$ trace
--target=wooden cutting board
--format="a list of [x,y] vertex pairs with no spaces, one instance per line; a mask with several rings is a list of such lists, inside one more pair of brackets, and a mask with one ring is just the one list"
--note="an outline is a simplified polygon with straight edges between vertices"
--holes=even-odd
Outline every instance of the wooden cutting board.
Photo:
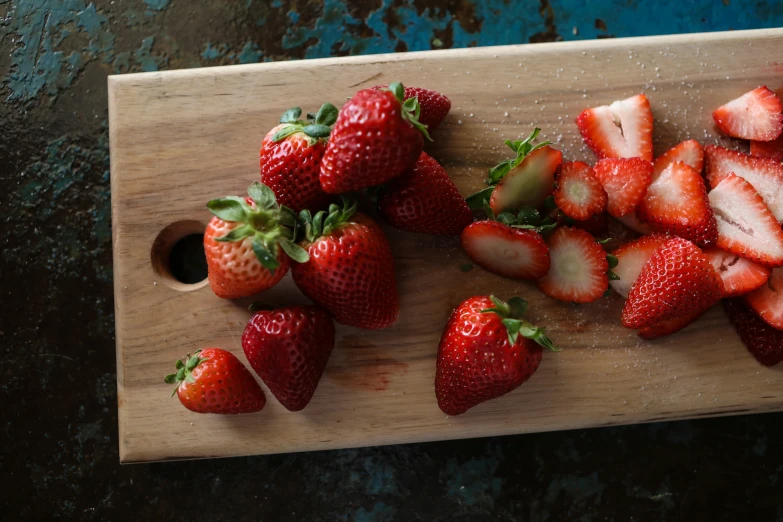
[[[509,156],[502,140],[522,136],[538,125],[568,160],[595,160],[583,144],[574,120],[581,110],[645,91],[654,110],[656,155],[687,137],[709,144],[720,142],[709,116],[713,108],[763,83],[775,89],[783,84],[783,29],[513,46],[340,58],[111,76],[109,95],[120,456],[122,462],[234,456],[451,439],[756,412],[783,410],[783,369],[763,368],[749,355],[718,306],[681,333],[649,343],[619,325],[622,300],[616,295],[590,305],[570,305],[547,298],[532,284],[503,279],[476,268],[464,274],[459,267],[467,261],[456,239],[399,233],[386,227],[396,258],[402,312],[397,326],[379,332],[338,326],[338,342],[312,403],[301,413],[289,413],[267,392],[268,404],[261,413],[237,416],[197,415],[182,408],[163,379],[178,358],[201,347],[224,347],[246,362],[240,343],[249,300],[234,302],[217,299],[206,284],[183,285],[168,275],[165,259],[173,242],[187,233],[201,232],[211,216],[204,205],[212,197],[242,193],[258,176],[258,147],[263,136],[291,105],[313,112],[327,99],[338,106],[360,88],[397,81],[436,89],[449,95],[454,107],[427,150],[443,164],[464,195],[483,187],[486,169]],[[437,343],[451,309],[472,295],[491,293],[507,298],[517,294],[531,301],[531,317],[565,350],[546,354],[538,372],[519,390],[451,419],[437,408],[433,387]],[[307,303],[288,278],[261,298],[272,304]]]

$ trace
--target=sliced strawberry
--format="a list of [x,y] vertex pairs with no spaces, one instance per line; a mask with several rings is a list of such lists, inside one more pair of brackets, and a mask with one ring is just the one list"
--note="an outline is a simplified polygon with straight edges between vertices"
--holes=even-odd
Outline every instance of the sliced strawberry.
[[554,174],[562,159],[562,153],[548,146],[543,146],[531,152],[515,167],[502,177],[492,192],[490,199],[490,205],[494,213],[498,214],[505,210],[517,210],[524,206],[529,206],[535,208],[541,208],[545,200],[554,191]]
[[608,286],[608,264],[606,253],[590,234],[583,230],[569,227],[563,227],[556,230],[547,240],[551,261],[551,267],[547,275],[538,280],[539,287],[544,294],[559,300],[580,303],[592,302],[602,297]]
[[783,162],[783,134],[773,141],[750,141],[750,152],[751,156],[768,158],[779,162]]
[[698,172],[683,162],[676,162],[669,165],[654,178],[637,210],[638,216],[652,226],[655,230],[680,236],[698,244],[711,244],[717,240],[717,230],[715,218],[710,206],[703,178]]
[[768,282],[756,290],[746,295],[745,300],[750,307],[769,325],[779,330],[783,330],[783,268],[777,268],[771,272]]
[[652,161],[653,157],[652,133],[653,129],[653,117],[648,100],[644,94],[640,94],[627,99],[614,102],[610,105],[587,109],[580,114],[576,121],[586,144],[592,149],[599,158],[625,158],[640,157],[648,161]]
[[726,177],[731,173],[733,173],[749,182],[761,196],[778,221],[783,221],[783,164],[772,159],[755,157],[709,144],[705,149],[705,175],[713,189]]
[[669,335],[683,329],[700,317],[706,310],[699,310],[697,309],[688,314],[679,316],[644,327],[639,330],[638,334],[642,339],[650,340]]
[[618,279],[608,282],[616,292],[627,299],[631,288],[637,279],[645,265],[652,256],[655,251],[670,238],[662,234],[654,234],[647,236],[643,236],[622,246],[613,252],[618,261],[617,266],[612,270]]
[[783,361],[783,331],[773,328],[766,323],[741,299],[725,299],[723,303],[726,314],[737,331],[738,335],[749,351],[761,364],[771,367]]
[[496,221],[485,220],[472,223],[463,230],[461,236],[461,246],[473,262],[489,271],[505,277],[516,279],[537,278],[547,273],[550,266],[550,257],[547,246],[543,239],[538,233],[528,230],[514,228]]
[[680,143],[659,157],[655,159],[653,170],[653,181],[664,170],[670,165],[677,162],[682,162],[693,168],[696,172],[701,173],[703,167],[704,153],[702,147],[696,140],[690,139]]
[[776,94],[765,86],[761,86],[735,99],[720,107],[713,112],[713,118],[718,126],[725,134],[737,138],[761,141],[770,141],[776,139],[783,130],[783,106]]
[[604,210],[607,202],[607,195],[602,185],[595,176],[591,167],[583,162],[563,162],[556,177],[556,188],[554,192],[554,200],[557,206],[568,216],[576,220],[583,221]]
[[776,267],[783,266],[783,230],[760,196],[748,182],[740,177],[730,174],[709,193],[709,200],[717,220],[718,234],[717,246],[766,266]]
[[716,247],[709,247],[703,251],[722,280],[725,291],[722,297],[734,297],[743,295],[760,287],[766,283],[771,273],[771,269],[735,254]]
[[704,310],[718,301],[723,291],[722,283],[709,261],[699,248],[689,241],[678,237],[671,237],[655,251],[632,286],[622,314],[622,322],[624,326],[635,329],[642,328],[667,320],[695,313],[700,310]]
[[620,222],[628,228],[640,234],[645,235],[652,234],[654,231],[652,227],[647,223],[642,221],[634,211],[627,214],[616,218]]
[[643,159],[635,157],[623,159],[603,159],[597,162],[594,168],[595,175],[603,186],[608,196],[607,212],[614,217],[623,216],[633,211],[644,196],[651,181],[652,171],[652,163]]

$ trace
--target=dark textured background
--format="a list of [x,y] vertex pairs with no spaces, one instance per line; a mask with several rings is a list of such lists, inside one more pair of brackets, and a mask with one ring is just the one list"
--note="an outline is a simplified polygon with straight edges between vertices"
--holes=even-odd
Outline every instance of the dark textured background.
[[783,26],[783,2],[700,1],[456,0],[289,1],[223,0],[0,0],[0,193],[2,252],[0,267],[0,419],[2,426],[0,449],[0,518],[7,520],[126,520],[383,521],[708,520],[783,521],[783,414],[317,453],[120,467],[118,463],[113,316],[106,76],[115,73],[394,51]]

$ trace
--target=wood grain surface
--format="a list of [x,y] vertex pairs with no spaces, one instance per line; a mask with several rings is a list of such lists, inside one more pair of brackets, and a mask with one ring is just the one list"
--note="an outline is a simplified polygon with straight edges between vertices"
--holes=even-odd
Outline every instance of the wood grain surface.
[[[679,334],[646,343],[619,324],[622,301],[617,295],[590,305],[570,305],[547,298],[533,284],[502,279],[477,268],[463,274],[459,266],[467,261],[456,239],[401,233],[386,227],[395,254],[402,311],[398,325],[380,332],[338,326],[337,345],[312,402],[302,413],[289,413],[267,392],[268,404],[261,413],[237,416],[197,415],[182,408],[163,379],[178,358],[201,347],[224,347],[246,362],[240,343],[249,300],[233,302],[215,298],[208,286],[179,284],[167,273],[165,259],[172,242],[187,232],[202,231],[210,216],[204,204],[213,197],[241,193],[258,177],[259,142],[286,108],[297,105],[314,112],[324,100],[340,105],[358,89],[394,81],[436,89],[451,97],[453,109],[426,149],[444,165],[464,196],[482,187],[487,168],[509,156],[502,140],[526,135],[535,126],[564,153],[564,159],[594,161],[573,122],[581,110],[645,91],[655,114],[655,155],[686,138],[738,147],[744,146],[718,137],[710,117],[712,109],[758,85],[783,86],[783,29],[486,48],[314,60],[115,76],[109,77],[109,96],[120,456],[122,462],[234,456],[450,439],[610,425],[783,409],[783,369],[762,368],[746,351],[718,306]],[[452,419],[437,408],[433,386],[437,343],[450,311],[466,297],[493,292],[505,299],[517,294],[531,301],[531,315],[564,350],[546,354],[538,372],[522,388]],[[258,299],[275,304],[306,303],[289,277]]]

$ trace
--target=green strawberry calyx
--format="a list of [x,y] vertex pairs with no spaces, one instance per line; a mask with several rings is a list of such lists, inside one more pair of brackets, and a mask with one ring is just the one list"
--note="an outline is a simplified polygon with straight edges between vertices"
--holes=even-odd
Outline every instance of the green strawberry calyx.
[[400,103],[402,108],[401,115],[403,119],[411,124],[415,128],[421,132],[428,141],[433,141],[427,130],[427,125],[423,124],[419,121],[421,110],[421,106],[417,97],[405,99],[404,86],[401,82],[396,82],[389,85],[388,89],[397,99]]
[[313,215],[307,210],[302,210],[299,215],[299,220],[304,230],[303,236],[309,243],[320,237],[330,235],[335,229],[349,221],[352,216],[356,213],[358,206],[356,200],[342,196],[342,206],[332,203],[327,211],[321,211]]
[[504,211],[495,215],[486,199],[481,208],[485,212],[487,219],[499,222],[510,227],[519,229],[530,230],[546,236],[555,230],[560,224],[557,219],[550,214],[542,216],[538,210],[529,206],[524,206],[518,212]]
[[209,358],[200,357],[201,350],[197,350],[193,355],[187,354],[184,361],[182,360],[177,360],[175,367],[176,367],[176,373],[170,374],[163,379],[166,384],[177,384],[171,395],[173,397],[183,382],[194,383],[195,381],[192,375],[192,371],[200,364]]
[[268,187],[255,181],[247,190],[253,205],[244,198],[233,196],[210,200],[207,205],[211,213],[223,221],[241,223],[226,235],[215,239],[220,242],[236,242],[250,239],[252,248],[256,257],[263,267],[273,273],[279,266],[277,259],[280,247],[293,260],[300,263],[309,261],[308,253],[295,243],[299,225],[295,213],[287,207],[278,205],[274,192]]
[[552,340],[547,337],[544,328],[539,328],[522,318],[528,309],[528,302],[524,299],[517,297],[513,297],[507,302],[502,301],[493,295],[489,296],[494,306],[491,308],[481,310],[481,313],[494,313],[501,317],[503,324],[507,330],[509,343],[513,346],[517,342],[520,335],[524,338],[532,340],[549,351],[560,351],[560,348],[556,347]]
[[335,123],[338,115],[338,109],[330,103],[324,103],[316,114],[308,113],[306,116],[306,121],[299,120],[302,111],[300,107],[294,107],[286,111],[282,116],[278,122],[282,125],[272,137],[272,141],[277,143],[294,134],[300,132],[307,136],[309,145],[311,145],[320,139],[324,139],[329,137],[332,125]]

